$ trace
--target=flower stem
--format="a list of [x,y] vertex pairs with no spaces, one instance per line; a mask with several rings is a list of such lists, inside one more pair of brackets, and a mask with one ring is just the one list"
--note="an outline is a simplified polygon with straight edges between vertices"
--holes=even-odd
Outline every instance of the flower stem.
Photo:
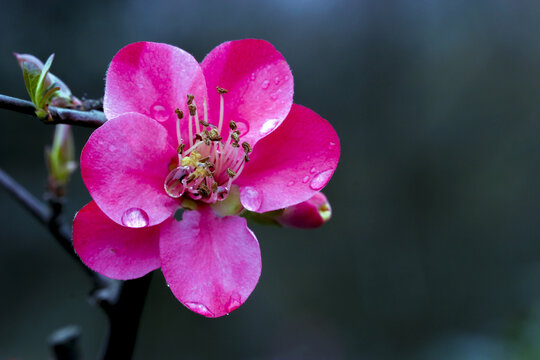
[[[95,110],[87,111],[83,111],[54,107],[50,106],[48,109],[51,116],[42,122],[49,124],[66,124],[85,127],[96,128],[100,126],[107,121],[107,120],[103,112]],[[0,94],[0,109],[5,109],[17,112],[35,116],[35,108],[32,102]]]

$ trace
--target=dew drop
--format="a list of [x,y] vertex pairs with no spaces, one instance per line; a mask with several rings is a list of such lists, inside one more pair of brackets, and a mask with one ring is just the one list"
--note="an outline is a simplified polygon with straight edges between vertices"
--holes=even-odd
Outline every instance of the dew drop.
[[249,125],[246,123],[242,121],[236,121],[237,129],[240,133],[239,136],[242,136],[246,134],[249,130]]
[[134,228],[140,228],[145,227],[149,225],[149,218],[146,212],[139,208],[131,208],[126,210],[122,216],[121,220],[122,224],[127,227]]
[[286,75],[284,78],[285,81],[288,81],[289,79],[289,75]]
[[200,303],[194,302],[187,302],[183,304],[191,310],[197,313],[207,317],[215,317],[215,315],[204,305]]
[[112,144],[110,146],[109,144],[108,150],[109,148],[109,152],[115,152],[116,150],[116,146]]
[[333,150],[336,146],[337,145],[333,142],[329,142],[328,146],[328,150]]
[[251,82],[252,81],[255,81],[256,79],[256,74],[254,73],[252,73],[250,77]]
[[316,168],[314,167],[313,166],[310,170],[311,175],[312,174],[316,172]]
[[258,210],[261,206],[262,202],[262,196],[258,190],[252,187],[247,186],[243,189],[241,193],[241,199],[242,203],[246,209],[250,211],[254,211]]
[[277,94],[273,94],[270,96],[271,100],[275,101],[277,98]]
[[274,81],[275,85],[278,85],[280,81],[280,78],[279,77],[275,77]]
[[239,307],[242,303],[239,297],[233,297],[235,296],[231,297],[227,305],[226,306],[226,312],[229,313],[233,311]]
[[309,181],[310,177],[311,176],[306,175],[302,180],[303,183],[307,183]]
[[292,180],[290,181],[289,181],[287,185],[289,186],[293,186],[295,183],[296,182]]
[[169,119],[169,115],[166,110],[163,106],[159,104],[156,104],[152,106],[152,112],[151,116],[156,120],[160,122],[163,122]]
[[182,181],[189,173],[189,167],[180,167],[172,170],[168,175],[165,180],[164,184],[164,188],[167,194],[173,198],[178,198],[184,194],[185,188],[183,183],[182,185]]
[[334,170],[328,170],[321,172],[315,176],[312,180],[310,184],[310,188],[317,191],[323,188],[329,180],[332,175],[333,171]]
[[279,119],[273,119],[266,121],[261,128],[260,133],[262,135],[266,135],[271,132],[279,125],[280,121]]
[[269,80],[265,80],[262,84],[262,89],[267,89],[269,86],[270,82]]

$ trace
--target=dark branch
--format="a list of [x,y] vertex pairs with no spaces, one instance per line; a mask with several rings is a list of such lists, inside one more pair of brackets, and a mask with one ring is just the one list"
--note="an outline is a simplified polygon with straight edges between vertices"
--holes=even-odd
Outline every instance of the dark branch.
[[[61,108],[54,107],[50,106],[49,110],[52,120],[44,120],[43,122],[47,124],[66,124],[85,127],[96,128],[102,125],[107,120],[103,112],[95,110],[87,111],[83,111]],[[32,102],[0,94],[0,109],[5,109],[35,116],[35,108]]]
[[113,303],[108,302],[100,304],[107,314],[109,321],[109,331],[106,342],[104,346],[101,359],[104,360],[131,359],[134,351],[140,320],[146,297],[151,282],[152,272],[143,277],[133,280],[126,281],[121,283]]
[[109,332],[102,355],[102,360],[125,359],[130,359],[133,353],[141,315],[151,279],[151,273],[139,279],[122,282],[110,279],[92,271],[80,262],[73,249],[70,232],[61,215],[62,211],[62,200],[49,194],[49,208],[31,194],[21,185],[0,169],[0,184],[40,222],[45,225],[62,246],[83,268],[92,278],[94,287],[90,295],[90,300],[101,307],[109,319]]
[[[4,188],[26,209],[42,224],[46,226],[51,233],[63,248],[80,264],[80,260],[73,250],[70,231],[63,221],[60,215],[62,206],[58,199],[49,199],[50,208],[48,207],[30,193],[21,185],[0,169],[0,185]],[[99,275],[85,267],[83,268],[93,277],[96,282],[102,283],[102,281],[96,278]]]

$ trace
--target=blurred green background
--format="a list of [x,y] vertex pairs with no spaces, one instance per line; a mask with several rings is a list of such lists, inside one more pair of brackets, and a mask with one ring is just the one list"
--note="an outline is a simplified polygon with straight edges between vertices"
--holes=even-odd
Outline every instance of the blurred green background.
[[[159,271],[154,277],[141,324],[135,359],[504,359],[540,359],[540,163],[540,5],[539,1],[488,0],[416,1],[318,0],[230,1],[102,0],[82,2],[51,0],[46,2],[3,0],[0,15],[0,93],[27,99],[21,73],[11,52],[32,53],[44,60],[53,51],[57,56],[51,70],[70,86],[75,95],[96,98],[103,96],[105,70],[114,54],[128,43],[144,40],[166,42],[185,49],[199,59],[222,41],[252,37],[266,39],[281,51],[291,66],[295,80],[295,101],[316,111],[331,122],[341,137],[341,162],[332,180],[324,190],[333,205],[334,219],[319,230],[307,231],[252,226],[262,247],[263,271],[260,282],[248,301],[230,316],[210,321],[185,309],[169,291]],[[49,350],[45,341],[52,331],[67,324],[78,324],[83,328],[82,347],[86,359],[96,358],[106,329],[106,317],[85,300],[91,285],[82,270],[35,220],[5,193],[0,191],[1,238],[0,243],[0,359],[47,359]],[[40,123],[36,118],[1,110],[0,166],[37,196],[42,195],[46,182],[43,148],[52,141],[53,128]],[[70,185],[66,215],[69,219],[90,199],[78,173]],[[78,152],[92,131],[75,128]]]

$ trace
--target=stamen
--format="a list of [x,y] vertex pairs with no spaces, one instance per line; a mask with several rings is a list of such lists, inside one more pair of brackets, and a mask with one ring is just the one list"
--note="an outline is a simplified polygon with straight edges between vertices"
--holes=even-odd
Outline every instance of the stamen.
[[188,106],[189,112],[191,116],[195,116],[196,112],[196,105],[194,104],[189,104]]
[[176,108],[175,110],[175,114],[176,113],[179,120],[181,120],[183,117],[184,116],[183,111],[179,110],[181,109]]
[[[201,131],[200,128],[200,122],[198,118],[198,116],[196,104],[197,103],[193,102],[193,107],[195,108],[194,115],[193,113],[196,128],[196,132],[199,133]],[[190,110],[191,112],[191,109]]]
[[186,179],[186,183],[188,183],[192,181],[196,178],[197,178],[197,175],[195,173],[191,173]]
[[231,120],[229,123],[229,126],[232,131],[236,130],[237,129],[237,125],[236,122],[235,122]]
[[183,112],[179,109],[178,108],[175,110],[176,116],[177,114],[176,126],[177,140],[179,144],[182,142],[180,130],[180,121],[183,117],[184,116]]
[[231,137],[234,141],[236,143],[240,142],[239,141],[239,134],[237,130],[231,133]]
[[[209,124],[208,120],[207,103],[206,99],[205,98],[203,103],[204,115],[204,122],[207,124]],[[207,126],[209,125],[204,125]]]
[[236,174],[232,169],[228,168],[227,169],[227,175],[231,178],[235,176],[236,176]]
[[218,87],[218,91],[220,94],[220,109],[219,120],[218,129],[218,133],[221,134],[222,127],[223,123],[224,111],[224,102],[223,93],[219,91],[220,88]]
[[208,134],[208,138],[213,141],[221,141],[222,139],[222,137],[221,137],[216,129],[212,129]]
[[187,104],[190,105],[193,101],[194,97],[195,96],[191,94],[187,94]]
[[186,156],[189,155],[197,148],[203,144],[205,143],[203,142],[198,142],[192,146],[186,151],[185,152]]
[[225,89],[218,86],[219,87],[216,87],[217,90],[219,94],[224,94],[229,92]]
[[240,175],[242,172],[246,162],[242,162],[242,163],[239,169],[237,170],[236,175],[235,177],[231,179],[233,181],[237,179]]
[[177,148],[177,153],[180,155],[182,155],[183,152],[185,147],[185,144],[182,143],[181,142]]
[[[192,120],[192,115],[188,116],[188,124],[189,142],[190,146],[193,146],[193,137]],[[191,114],[191,111],[190,112]]]
[[248,142],[244,142],[243,141],[242,146],[246,154],[249,154],[252,150],[252,149]]
[[210,190],[205,184],[201,184],[198,190],[199,194],[204,198],[208,197],[210,194]]

